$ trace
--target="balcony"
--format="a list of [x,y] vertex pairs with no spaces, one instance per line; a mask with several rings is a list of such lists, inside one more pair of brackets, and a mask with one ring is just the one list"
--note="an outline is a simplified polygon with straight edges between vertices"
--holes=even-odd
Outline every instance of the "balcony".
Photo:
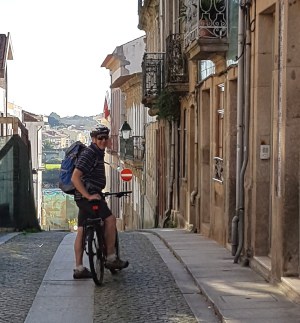
[[137,168],[142,168],[143,166],[144,152],[144,138],[140,136],[133,136],[126,140],[122,138],[120,138],[120,157],[121,159],[125,159],[131,161],[133,166]]
[[184,37],[184,49],[188,52],[191,59],[199,60],[204,59],[210,59],[212,55],[219,55],[224,56],[228,49],[228,0],[187,0],[186,6],[183,13]]
[[165,78],[164,74],[165,54],[163,53],[145,53],[142,64],[143,83],[143,87],[142,102],[147,107],[151,108],[156,99],[161,92],[164,86]]
[[166,42],[166,66],[165,64],[166,70],[166,82],[165,86],[170,90],[178,92],[188,92],[188,75],[187,60],[182,50],[183,38],[181,34],[172,34],[167,37]]

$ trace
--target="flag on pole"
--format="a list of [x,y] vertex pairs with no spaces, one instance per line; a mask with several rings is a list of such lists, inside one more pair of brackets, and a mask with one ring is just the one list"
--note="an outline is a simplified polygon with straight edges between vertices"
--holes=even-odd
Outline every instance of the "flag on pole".
[[105,98],[103,113],[104,113],[104,117],[107,121],[109,115],[110,115],[109,109],[108,106],[107,99]]

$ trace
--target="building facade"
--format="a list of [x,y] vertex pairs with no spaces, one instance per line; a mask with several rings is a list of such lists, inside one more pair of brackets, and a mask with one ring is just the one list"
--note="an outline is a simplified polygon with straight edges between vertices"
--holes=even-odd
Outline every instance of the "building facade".
[[[153,118],[147,114],[147,110],[141,102],[142,75],[141,70],[141,63],[145,48],[144,35],[125,44],[118,46],[113,53],[108,55],[101,66],[109,69],[111,77],[110,111],[111,131],[111,145],[107,150],[109,154],[110,174],[110,191],[129,190],[133,193],[128,197],[111,203],[113,213],[117,215],[118,219],[119,227],[123,229],[138,229],[145,226],[148,220],[143,217],[145,190],[144,171],[145,139],[145,128],[151,123]],[[130,137],[126,139],[121,136],[120,129],[125,120],[131,128]],[[121,180],[120,171],[125,168],[130,169],[133,175],[132,180],[128,182]]]
[[[158,217],[165,224],[188,228],[196,232],[200,232],[232,250],[233,261],[237,262],[245,258],[269,280],[283,283],[299,277],[299,123],[298,58],[297,54],[300,42],[296,35],[300,25],[296,18],[300,11],[300,1],[293,2],[273,0],[261,1],[194,0],[176,1],[145,0],[139,2],[139,28],[146,31],[146,50],[144,58],[143,83],[143,100],[149,114],[164,118],[158,122],[156,132],[156,145],[161,149],[160,160],[156,162],[149,177],[156,177],[157,186],[149,192],[149,196],[156,195]],[[176,107],[175,98],[180,106],[180,120],[173,125],[174,118],[166,122],[166,106]],[[159,196],[164,197],[166,204],[160,203]],[[167,100],[163,101],[167,89]]]

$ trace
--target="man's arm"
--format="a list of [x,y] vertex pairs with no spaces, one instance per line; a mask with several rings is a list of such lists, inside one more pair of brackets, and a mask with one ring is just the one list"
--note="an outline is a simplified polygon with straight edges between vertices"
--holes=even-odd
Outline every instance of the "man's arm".
[[81,193],[83,197],[89,200],[97,199],[101,199],[100,195],[98,194],[89,194],[84,185],[81,179],[83,172],[76,168],[75,168],[73,172],[71,180],[77,190]]

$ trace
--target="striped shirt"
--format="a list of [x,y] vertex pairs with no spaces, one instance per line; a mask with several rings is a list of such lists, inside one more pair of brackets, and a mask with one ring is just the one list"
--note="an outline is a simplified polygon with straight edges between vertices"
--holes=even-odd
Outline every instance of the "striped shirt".
[[[106,185],[106,180],[104,162],[104,157],[105,151],[98,148],[96,144],[92,143],[89,147],[85,148],[81,153],[78,159],[75,167],[83,173],[82,180],[86,189],[90,194],[99,193],[103,190]],[[74,199],[78,200],[83,198],[79,191],[75,190]]]

